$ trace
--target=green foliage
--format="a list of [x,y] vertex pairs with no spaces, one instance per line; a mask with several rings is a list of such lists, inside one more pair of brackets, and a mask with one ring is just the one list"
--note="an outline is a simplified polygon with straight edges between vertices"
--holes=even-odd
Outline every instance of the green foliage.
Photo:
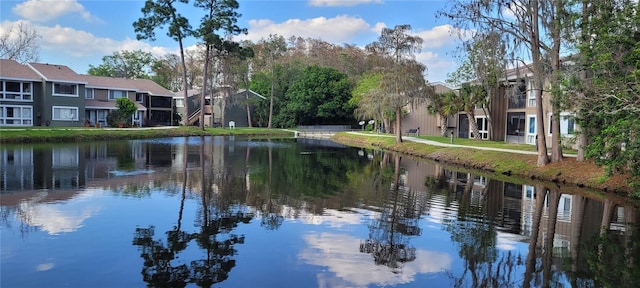
[[181,15],[178,11],[175,6],[176,3],[188,3],[188,0],[146,0],[144,6],[141,10],[143,12],[143,16],[132,24],[138,40],[147,39],[154,41],[156,40],[155,31],[157,29],[161,29],[165,26],[168,26],[166,30],[169,37],[176,41],[181,43],[183,39],[192,34],[192,30],[187,18]]
[[417,104],[426,100],[431,91],[430,87],[427,87],[423,74],[426,69],[424,65],[415,61],[413,53],[421,50],[423,39],[418,36],[410,35],[411,25],[397,25],[393,29],[387,28],[383,28],[377,41],[367,45],[366,49],[373,53],[381,56],[385,61],[383,66],[379,67],[382,76],[381,83],[381,87],[382,93],[377,94],[382,97],[380,100],[387,109],[395,110],[395,127],[394,131],[397,143],[402,142],[401,120],[403,107],[410,104],[412,105]]
[[382,77],[382,73],[371,72],[365,73],[357,83],[355,88],[352,92],[352,97],[349,101],[349,104],[357,108],[354,110],[356,118],[365,120],[374,119],[379,121],[385,119],[385,114],[390,108],[384,106],[381,100],[382,96],[382,89],[381,85]]
[[[250,84],[251,89],[263,95],[270,95],[273,88],[273,112],[272,127],[291,127],[295,125],[294,121],[291,121],[291,115],[285,110],[286,102],[285,95],[290,86],[302,75],[303,68],[301,63],[293,62],[295,63],[276,64],[273,68],[273,76],[270,70],[259,72],[253,75]],[[270,101],[261,101],[257,105],[253,116],[256,123],[262,127],[267,127],[269,121]]]
[[590,36],[582,38],[578,44],[580,54],[577,60],[584,72],[581,77],[576,77],[568,81],[581,107],[578,111],[576,119],[586,136],[591,142],[586,146],[587,155],[601,165],[605,165],[610,173],[630,173],[633,177],[631,185],[640,185],[640,132],[640,121],[638,117],[640,110],[640,51],[640,35],[637,29],[640,25],[640,6],[632,1],[596,1],[587,5],[581,20],[582,34]]
[[136,111],[137,111],[137,107],[135,103],[131,100],[127,98],[116,98],[116,104],[117,110],[110,112],[107,116],[107,124],[112,127],[116,127],[121,124],[128,125],[131,123],[131,118]]
[[[305,157],[291,157],[291,155],[298,155],[304,152],[308,152],[305,147],[293,146],[293,148],[281,149],[258,149],[252,151],[251,175],[253,191],[263,191],[268,188],[273,194],[273,199],[297,199],[310,201],[324,199],[343,192],[347,188],[349,175],[361,170],[368,164],[376,161],[370,161],[365,157],[350,158],[342,157],[335,153],[321,153],[333,150],[331,148],[315,153],[305,154]],[[269,139],[269,144],[275,147],[288,147],[287,139]],[[270,167],[268,163],[282,163],[277,167]]]
[[287,103],[285,107],[287,114],[291,116],[288,120],[289,126],[302,125],[329,124],[349,124],[354,122],[353,116],[353,106],[349,103],[351,92],[349,83],[346,75],[333,68],[314,66],[308,66],[302,73],[299,79],[293,83],[286,93]]
[[151,79],[151,68],[155,65],[157,60],[155,58],[150,52],[145,52],[141,50],[132,51],[124,50],[120,52],[115,52],[111,55],[102,57],[102,63],[97,66],[89,65],[88,75],[112,77],[131,79]]

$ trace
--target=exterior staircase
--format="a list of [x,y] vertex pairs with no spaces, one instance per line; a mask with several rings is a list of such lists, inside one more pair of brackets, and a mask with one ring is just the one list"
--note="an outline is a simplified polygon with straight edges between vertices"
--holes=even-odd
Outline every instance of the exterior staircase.
[[200,120],[200,116],[201,110],[199,107],[197,110],[190,115],[187,121],[187,125],[189,126],[193,125]]

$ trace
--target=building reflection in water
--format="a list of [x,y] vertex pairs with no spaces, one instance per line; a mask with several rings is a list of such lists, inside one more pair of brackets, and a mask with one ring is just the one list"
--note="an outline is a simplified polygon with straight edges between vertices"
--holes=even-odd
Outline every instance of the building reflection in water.
[[[471,173],[449,170],[440,165],[408,160],[403,165],[408,183],[414,187],[426,187],[425,193],[431,194],[428,214],[447,224],[452,240],[458,244],[460,252],[466,263],[465,273],[473,274],[466,280],[458,275],[454,282],[459,287],[471,286],[520,285],[527,287],[554,286],[569,281],[573,287],[598,286],[591,277],[593,272],[599,282],[615,286],[634,283],[627,287],[639,287],[637,260],[640,255],[640,242],[636,232],[640,218],[636,205],[614,197],[602,199],[599,193],[571,187],[536,184],[517,184],[500,181]],[[528,242],[529,248],[527,255],[515,255],[508,253],[497,258],[494,248],[510,249],[508,242]],[[520,266],[525,265],[525,275],[510,275],[515,266]],[[626,247],[621,251],[616,251],[615,247]]]
[[[30,145],[1,147],[1,186],[3,215],[10,209],[17,215],[25,215],[24,222],[30,225],[45,225],[33,220],[45,218],[28,216],[39,204],[75,198],[82,188],[95,187],[121,189],[120,193],[143,193],[156,186],[171,194],[200,199],[199,222],[200,231],[184,232],[179,224],[170,231],[162,231],[167,238],[155,236],[155,227],[139,228],[133,242],[139,247],[147,269],[151,271],[162,264],[154,251],[177,253],[190,241],[205,251],[206,257],[194,263],[193,270],[219,271],[217,279],[197,278],[193,271],[175,270],[189,282],[204,281],[208,284],[221,282],[232,266],[235,250],[231,246],[244,243],[244,236],[231,233],[237,225],[258,217],[264,229],[277,230],[286,220],[325,215],[329,211],[341,211],[357,207],[372,212],[367,219],[369,234],[354,252],[370,258],[373,263],[386,266],[395,273],[401,273],[405,264],[420,261],[413,242],[424,234],[420,222],[424,217],[443,224],[465,265],[462,273],[450,274],[453,286],[551,286],[569,281],[574,287],[625,284],[640,287],[638,272],[639,243],[637,229],[640,216],[635,205],[613,197],[603,197],[582,189],[531,182],[508,183],[479,172],[455,171],[437,163],[416,160],[389,153],[360,149],[357,166],[352,159],[328,159],[321,156],[287,157],[292,151],[275,152],[282,142],[266,140],[259,143],[230,137],[191,137],[136,141],[117,141],[45,146]],[[221,241],[232,244],[219,254],[213,248]],[[325,174],[310,172],[303,175],[298,167],[314,167]],[[148,273],[149,284],[162,276]],[[516,244],[527,245],[527,251],[515,249]],[[50,231],[69,231],[69,227],[59,227]],[[257,145],[264,149],[251,149]]]

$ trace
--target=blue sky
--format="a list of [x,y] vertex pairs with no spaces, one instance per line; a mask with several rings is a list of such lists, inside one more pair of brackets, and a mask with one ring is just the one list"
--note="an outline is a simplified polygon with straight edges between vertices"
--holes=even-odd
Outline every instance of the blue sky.
[[[352,44],[362,47],[377,40],[382,28],[405,24],[411,25],[413,33],[424,39],[422,52],[416,54],[416,59],[427,66],[427,80],[431,82],[443,81],[457,67],[452,54],[459,42],[457,36],[451,34],[451,28],[444,19],[436,17],[436,12],[446,6],[447,1],[397,0],[287,0],[277,1],[255,0],[239,0],[241,17],[238,24],[250,32],[242,38],[256,42],[274,33],[285,37],[296,36],[316,38],[339,45]],[[99,65],[103,56],[112,54],[116,51],[141,49],[159,56],[168,53],[177,53],[178,45],[161,31],[157,31],[157,41],[137,40],[131,24],[143,15],[140,11],[144,4],[144,0],[117,0],[113,1],[97,0],[1,0],[0,5],[0,34],[8,33],[19,21],[37,30],[43,36],[40,40],[40,62],[67,65],[79,73],[85,73],[90,65]],[[189,5],[178,5],[181,13],[189,18],[193,26],[197,26],[204,13]],[[196,44],[196,39],[188,39],[185,44],[188,48]]]

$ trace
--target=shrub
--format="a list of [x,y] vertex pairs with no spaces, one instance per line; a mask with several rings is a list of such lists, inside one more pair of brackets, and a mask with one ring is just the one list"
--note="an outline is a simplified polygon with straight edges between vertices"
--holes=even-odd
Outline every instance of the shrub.
[[107,124],[112,127],[116,127],[122,124],[128,126],[131,124],[131,118],[133,114],[137,111],[137,107],[135,103],[131,100],[127,98],[118,98],[116,101],[117,110],[109,113],[107,116]]

